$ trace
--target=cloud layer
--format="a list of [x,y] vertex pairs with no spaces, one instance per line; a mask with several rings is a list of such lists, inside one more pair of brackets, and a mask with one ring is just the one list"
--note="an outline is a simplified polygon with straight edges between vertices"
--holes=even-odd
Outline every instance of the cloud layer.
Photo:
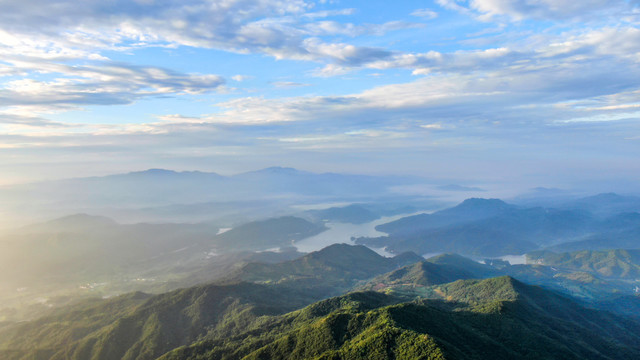
[[[416,6],[375,2],[366,8],[348,8],[327,1],[281,0],[52,1],[32,0],[5,2],[0,5],[0,139],[1,171],[18,179],[33,179],[44,166],[55,177],[155,167],[181,167],[214,170],[212,162],[231,171],[273,165],[306,166],[312,158],[319,170],[373,170],[366,165],[373,162],[392,171],[444,176],[469,176],[496,179],[512,176],[543,178],[545,165],[570,180],[600,165],[621,176],[636,176],[637,167],[628,155],[639,150],[640,79],[640,35],[638,2],[606,0],[441,0]],[[100,170],[85,170],[91,164],[100,164]]]

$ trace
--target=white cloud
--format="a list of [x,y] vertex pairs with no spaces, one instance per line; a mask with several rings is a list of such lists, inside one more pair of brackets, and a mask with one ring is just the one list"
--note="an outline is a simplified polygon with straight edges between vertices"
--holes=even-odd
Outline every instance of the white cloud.
[[[117,0],[105,7],[103,0],[88,0],[79,5],[76,1],[62,0],[53,2],[44,0],[32,0],[23,2],[4,2],[0,7],[0,20],[4,33],[0,33],[0,54],[14,51],[25,55],[54,58],[86,58],[90,56],[99,57],[101,50],[108,49],[114,50],[145,46],[173,46],[182,45],[246,53],[264,53],[280,58],[316,60],[326,59],[324,54],[311,52],[306,41],[309,37],[328,35],[345,35],[354,36],[366,33],[381,33],[418,25],[394,21],[378,25],[372,24],[361,26],[322,19],[329,16],[353,14],[353,8],[314,12],[308,12],[314,4],[301,0],[269,0],[189,1],[171,0],[159,2],[152,1],[137,3],[124,0]],[[372,50],[365,48],[356,52],[367,53]]]
[[43,63],[38,60],[14,58],[6,61],[12,62],[17,69],[38,68],[41,73],[47,73],[53,76],[51,80],[38,80],[27,78],[6,82],[0,92],[0,106],[27,108],[31,115],[53,110],[62,111],[86,105],[101,105],[128,104],[145,97],[164,95],[197,94],[216,90],[224,84],[224,79],[215,75],[185,74],[157,67],[143,67],[111,62],[99,62],[93,65],[75,66],[49,62]]
[[332,77],[346,74],[350,72],[352,68],[335,64],[328,64],[321,68],[315,69],[312,73],[312,75],[318,77]]
[[301,83],[288,81],[277,81],[272,83],[275,87],[280,88],[284,88],[301,87],[310,86],[310,84]]
[[426,124],[420,125],[420,127],[431,130],[439,130],[443,129],[443,128],[442,124],[438,123],[434,123],[430,124]]
[[414,16],[421,17],[429,19],[434,19],[438,17],[438,13],[430,9],[426,8],[422,9],[418,9],[412,12],[411,15]]
[[475,14],[481,19],[488,20],[495,17],[506,16],[516,21],[527,19],[568,20],[600,19],[604,16],[613,16],[620,17],[632,11],[632,5],[625,1],[619,0],[584,0],[580,1],[564,0],[438,0],[439,4],[445,8],[469,14]]
[[356,9],[352,8],[347,8],[349,9],[331,10],[312,12],[308,12],[303,15],[305,17],[314,19],[317,18],[324,18],[334,16],[341,16],[352,15],[356,13]]
[[384,49],[369,47],[359,47],[348,44],[340,43],[326,43],[317,38],[309,38],[304,41],[304,46],[308,53],[312,54],[317,58],[324,58],[334,61],[339,64],[354,66],[359,66],[366,63],[380,60],[390,57],[392,53]]
[[253,79],[253,76],[246,75],[242,75],[238,74],[231,77],[231,79],[238,82],[242,82],[248,80]]
[[[204,121],[241,125],[309,121],[336,122],[342,124],[366,120],[387,124],[410,122],[429,129],[445,128],[446,123],[452,121],[478,121],[483,118],[496,121],[545,124],[549,121],[564,120],[584,116],[587,111],[610,111],[634,108],[640,101],[638,94],[640,87],[635,79],[640,77],[634,50],[640,47],[640,41],[635,40],[639,31],[634,28],[611,29],[607,28],[574,36],[557,38],[567,40],[527,50],[501,48],[445,54],[434,52],[421,55],[396,55],[386,62],[374,62],[366,66],[382,68],[395,67],[415,68],[417,72],[424,70],[427,76],[408,83],[375,87],[365,91],[344,96],[298,97],[280,99],[244,98],[218,104],[224,111],[204,117]],[[610,43],[621,37],[625,46],[621,48]],[[319,71],[342,71],[349,68],[338,67]]]

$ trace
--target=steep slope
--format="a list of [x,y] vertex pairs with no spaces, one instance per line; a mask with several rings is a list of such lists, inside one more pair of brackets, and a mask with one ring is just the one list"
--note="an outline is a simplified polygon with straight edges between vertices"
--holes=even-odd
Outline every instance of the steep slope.
[[442,254],[428,258],[427,261],[439,265],[446,265],[460,269],[471,274],[475,279],[498,276],[504,273],[495,268],[456,254]]
[[233,274],[229,276],[229,281],[247,281],[270,284],[278,284],[282,286],[299,289],[305,289],[322,297],[338,295],[352,286],[359,280],[368,279],[376,275],[390,271],[424,259],[417,255],[409,253],[399,255],[394,258],[382,257],[370,249],[363,246],[353,246],[345,244],[334,244],[319,251],[311,253],[295,260],[274,264],[252,263],[247,264]]
[[52,313],[37,320],[12,324],[0,329],[0,359],[51,359],[56,352],[60,351],[66,346],[108,326],[119,319],[125,317],[134,311],[136,307],[148,300],[152,295],[136,292],[106,300],[98,299],[90,299],[59,309],[55,309]]
[[[490,273],[488,267],[457,256],[444,255],[398,269],[407,260],[416,259],[416,255],[406,254],[399,259],[385,258],[362,246],[334,245],[298,259],[278,264],[253,264],[244,266],[227,282],[189,288],[153,296],[138,294],[111,300],[95,301],[79,307],[66,309],[36,321],[6,325],[0,328],[0,356],[10,360],[38,358],[49,359],[173,359],[393,359],[400,358],[423,359],[633,359],[640,356],[640,321],[586,308],[569,298],[539,287],[526,285],[508,276],[480,280],[449,280]],[[389,295],[378,292],[358,292],[314,302],[330,293],[352,286],[384,271],[392,271],[378,278],[392,285],[400,284],[427,291]],[[261,283],[231,282],[242,279]]]
[[410,292],[416,292],[416,287],[421,287],[441,284],[455,281],[461,279],[470,279],[475,277],[472,274],[454,266],[444,265],[439,265],[426,261],[422,261],[376,277],[369,281],[365,284],[358,287],[358,289],[363,290],[389,291],[395,294],[407,287],[411,288]]
[[481,279],[505,274],[505,272],[492,267],[455,254],[443,254],[401,268],[378,276],[356,287],[357,290],[370,290],[383,291],[388,294],[392,294],[412,298],[416,296],[427,297],[434,297],[434,285],[448,283],[463,279]]
[[[85,312],[72,312],[73,317],[44,318],[35,323],[20,324],[4,329],[12,341],[1,341],[3,359],[24,359],[45,354],[47,359],[153,359],[178,346],[189,344],[208,332],[217,333],[221,336],[227,336],[244,329],[245,325],[261,316],[281,314],[301,307],[315,300],[306,294],[292,290],[247,283],[200,286],[153,296],[142,303],[128,308],[125,312],[114,312],[105,304],[100,304],[89,311],[98,315],[100,327],[83,325],[92,314]],[[41,336],[42,331],[48,329],[48,335]],[[57,333],[72,334],[53,337]]]
[[258,359],[531,359],[633,359],[640,354],[638,330],[640,323],[607,313],[586,309],[572,301],[540,288],[528,286],[508,277],[477,281],[460,281],[438,287],[438,291],[449,300],[420,300],[404,303],[398,298],[370,292],[355,293],[322,301],[295,312],[250,326],[246,333],[225,340],[208,337],[204,340],[168,353],[162,360],[237,358]]

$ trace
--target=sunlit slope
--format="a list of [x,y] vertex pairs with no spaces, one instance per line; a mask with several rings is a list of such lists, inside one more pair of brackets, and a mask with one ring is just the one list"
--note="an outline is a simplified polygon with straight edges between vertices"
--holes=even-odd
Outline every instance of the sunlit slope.
[[[0,356],[7,359],[199,359],[392,359],[400,358],[435,359],[634,359],[640,355],[640,323],[634,319],[586,308],[569,297],[504,276],[480,280],[456,280],[490,273],[492,268],[458,256],[446,255],[402,267],[403,263],[414,257],[384,258],[361,246],[335,245],[320,251],[285,263],[248,265],[243,267],[225,282],[193,287],[153,296],[137,293],[111,300],[99,300],[68,308],[36,321],[6,325],[0,329]],[[329,288],[345,290],[350,286],[368,281],[389,285],[380,291],[357,292],[322,300]],[[406,286],[414,291],[392,291],[386,295],[398,285]]]
[[637,344],[640,323],[609,314],[585,309],[573,301],[542,289],[525,285],[507,277],[478,281],[461,281],[443,286],[439,289],[447,300],[421,300],[405,303],[397,298],[372,292],[356,293],[319,302],[302,310],[251,326],[247,332],[228,339],[209,338],[165,355],[163,359],[199,359],[236,358],[259,359],[561,359],[632,359],[640,354],[640,349]]

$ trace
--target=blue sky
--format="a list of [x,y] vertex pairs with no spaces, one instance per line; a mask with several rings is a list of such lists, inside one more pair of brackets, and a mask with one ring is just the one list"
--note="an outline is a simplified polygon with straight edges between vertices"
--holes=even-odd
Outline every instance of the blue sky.
[[506,183],[527,186],[569,186],[584,182],[638,181],[640,177],[640,2],[633,0],[457,0],[415,1],[195,0],[90,0],[84,1],[28,0],[0,2],[0,160],[1,184],[116,173],[151,168],[214,171],[227,174],[276,165],[297,167],[304,170],[378,174],[397,173],[476,183]]

